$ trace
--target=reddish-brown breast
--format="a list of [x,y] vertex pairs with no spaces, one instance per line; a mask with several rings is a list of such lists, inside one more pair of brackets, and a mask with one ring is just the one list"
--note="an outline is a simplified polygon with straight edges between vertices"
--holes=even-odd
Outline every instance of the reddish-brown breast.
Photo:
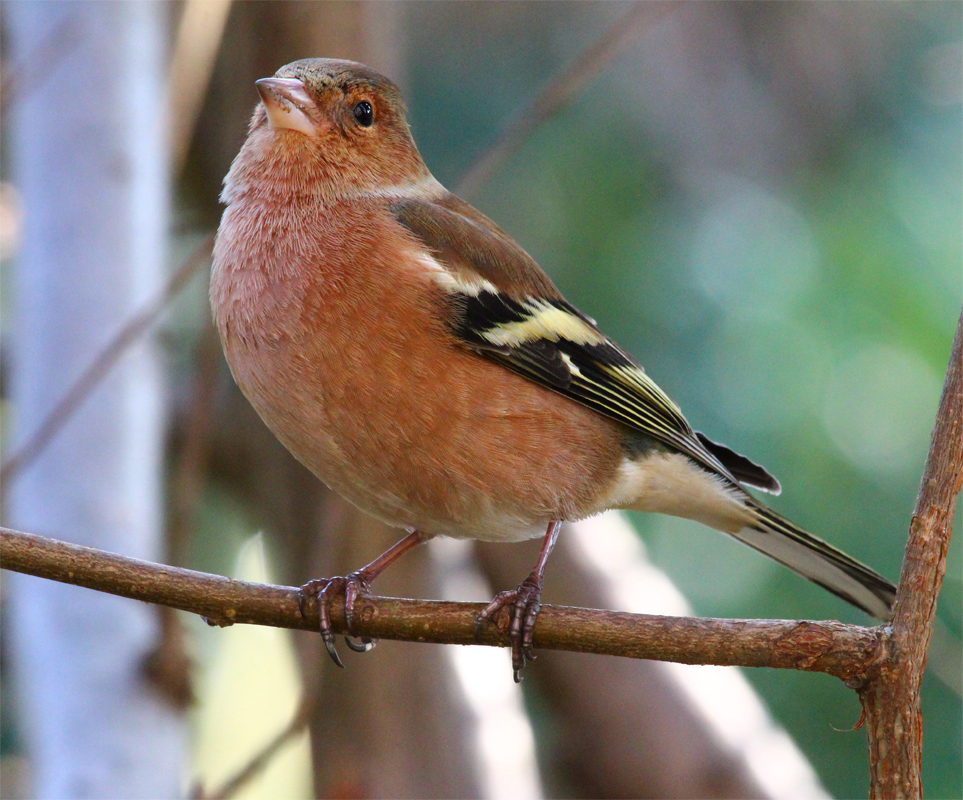
[[622,461],[619,426],[463,348],[448,334],[443,313],[444,297],[426,266],[426,258],[389,214],[385,198],[360,198],[326,206],[313,197],[290,197],[286,203],[248,195],[235,200],[226,211],[217,242],[211,296],[228,361],[241,388],[278,438],[323,481],[354,503],[394,525],[416,527],[428,533],[510,541],[540,535],[550,518],[572,519],[596,512]]

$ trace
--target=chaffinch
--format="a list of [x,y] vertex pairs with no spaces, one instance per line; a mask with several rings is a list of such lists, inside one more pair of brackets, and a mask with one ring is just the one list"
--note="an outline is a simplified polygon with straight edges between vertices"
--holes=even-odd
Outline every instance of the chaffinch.
[[499,594],[478,619],[484,626],[502,606],[509,606],[515,676],[530,656],[546,560],[564,520],[576,520],[613,508],[657,512],[696,520],[739,539],[878,618],[889,619],[896,588],[885,578],[785,519],[749,495],[744,486],[778,494],[781,485],[765,469],[691,428],[674,402],[649,378],[637,361],[600,332],[593,320],[568,303],[533,259],[490,219],[446,190],[430,173],[412,140],[400,91],[390,80],[360,63],[308,58],[291,63],[256,84],[261,97],[244,144],[225,179],[223,216],[214,249],[210,296],[227,361],[240,388],[278,439],[323,482],[361,509],[410,534],[374,562],[350,576],[306,584],[301,597],[317,594],[324,642],[337,663],[328,604],[343,591],[350,629],[355,601],[381,571],[409,548],[436,535],[507,542],[545,536],[533,573],[517,589]]

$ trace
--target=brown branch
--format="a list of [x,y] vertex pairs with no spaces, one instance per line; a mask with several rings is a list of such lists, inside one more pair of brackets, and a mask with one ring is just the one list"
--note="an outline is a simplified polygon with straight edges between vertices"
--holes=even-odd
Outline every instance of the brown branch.
[[912,519],[898,588],[891,634],[886,637],[886,655],[870,673],[869,680],[860,692],[867,722],[871,769],[871,798],[922,797],[921,764],[922,722],[919,692],[936,609],[937,599],[945,571],[954,511],[963,480],[963,318],[961,314],[950,356],[945,382],[916,506]]
[[4,483],[20,470],[31,463],[41,452],[130,347],[153,325],[171,300],[197,271],[208,261],[213,244],[214,234],[209,234],[186,260],[169,278],[167,282],[143,308],[129,319],[115,336],[95,357],[92,362],[55,405],[34,433],[0,466],[0,483]]
[[494,143],[476,162],[459,184],[456,191],[459,195],[470,197],[491,178],[504,161],[516,152],[536,128],[561,110],[565,104],[627,46],[637,39],[642,32],[659,20],[673,7],[674,3],[638,2],[603,33],[599,40],[586,50],[513,120]]
[[[879,657],[881,630],[829,621],[739,620],[665,617],[571,607],[544,605],[541,611],[534,641],[538,648],[698,664],[786,668],[829,673],[849,683],[860,683]],[[295,629],[317,630],[316,610],[305,620],[299,612],[297,588],[253,583],[157,564],[0,527],[0,567],[195,613],[214,625],[244,623]],[[447,644],[509,646],[507,610],[475,640],[474,621],[486,604],[412,600],[372,596],[361,599],[355,634],[376,638]],[[332,615],[335,632],[348,634],[343,611],[336,602]]]

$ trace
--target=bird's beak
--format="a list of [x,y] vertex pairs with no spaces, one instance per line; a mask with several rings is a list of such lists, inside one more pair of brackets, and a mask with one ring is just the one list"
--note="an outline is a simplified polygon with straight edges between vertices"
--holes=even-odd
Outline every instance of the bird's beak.
[[312,118],[312,111],[316,110],[316,105],[309,95],[304,83],[300,80],[291,78],[265,78],[255,82],[267,114],[270,126],[275,129],[285,129],[297,131],[310,137],[317,133],[317,127]]

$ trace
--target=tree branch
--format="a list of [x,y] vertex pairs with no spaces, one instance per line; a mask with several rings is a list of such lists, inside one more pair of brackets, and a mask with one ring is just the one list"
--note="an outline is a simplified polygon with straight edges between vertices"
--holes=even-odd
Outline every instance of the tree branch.
[[942,395],[915,510],[912,518],[897,595],[891,632],[885,639],[886,654],[870,672],[869,680],[860,693],[867,721],[871,769],[871,798],[922,797],[921,762],[922,722],[919,693],[951,536],[953,515],[963,479],[963,317],[961,313],[951,353]]
[[[534,643],[539,648],[699,664],[786,668],[830,673],[850,683],[859,683],[879,657],[882,630],[828,621],[738,620],[665,617],[546,605],[541,610]],[[245,582],[149,562],[0,527],[0,564],[4,568],[195,613],[216,625],[243,623],[317,631],[316,609],[304,620],[298,609],[298,588]],[[507,609],[475,641],[474,621],[486,604],[412,600],[372,596],[360,599],[356,635],[406,641],[470,645],[509,646]],[[348,634],[342,607],[334,606],[332,623],[337,633]]]
[[502,164],[521,147],[536,128],[560,111],[572,98],[581,89],[622,51],[652,25],[659,21],[674,7],[673,3],[638,2],[604,32],[600,39],[582,53],[513,119],[498,138],[478,159],[456,188],[456,194],[470,198],[491,178]]

